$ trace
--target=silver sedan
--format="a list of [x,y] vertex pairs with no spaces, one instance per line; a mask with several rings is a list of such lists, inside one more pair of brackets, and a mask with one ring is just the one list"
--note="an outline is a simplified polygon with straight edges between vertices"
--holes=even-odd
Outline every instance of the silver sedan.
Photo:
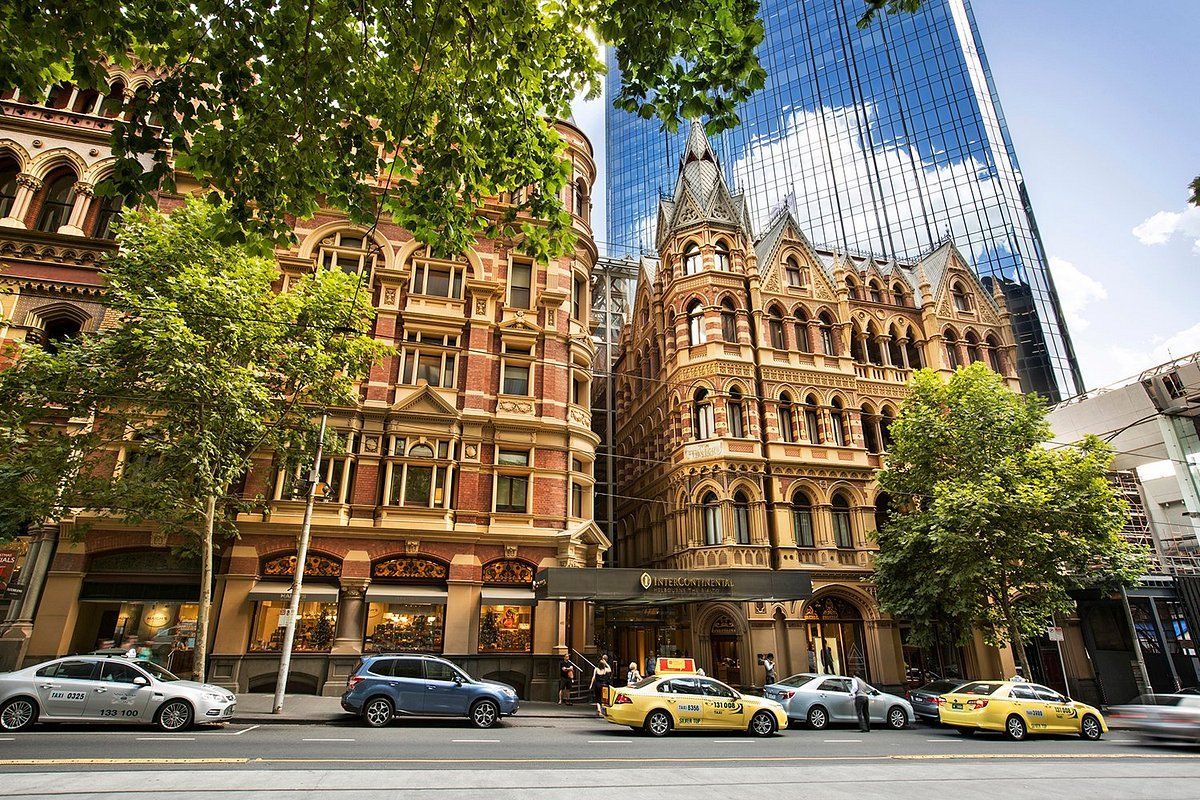
[[[764,696],[783,704],[790,722],[803,723],[814,729],[823,729],[832,723],[857,723],[854,700],[850,693],[850,678],[836,675],[806,673],[791,676],[764,688]],[[902,697],[882,692],[864,683],[869,699],[869,712],[872,723],[885,724],[892,729],[901,729],[916,721],[912,704]]]
[[228,722],[232,717],[237,699],[232,693],[219,687],[181,679],[151,661],[89,655],[61,658],[13,672],[0,674],[0,729],[6,732],[26,729],[39,721],[54,722],[100,721],[137,724],[155,724],[162,730],[172,732],[185,729],[195,723]]

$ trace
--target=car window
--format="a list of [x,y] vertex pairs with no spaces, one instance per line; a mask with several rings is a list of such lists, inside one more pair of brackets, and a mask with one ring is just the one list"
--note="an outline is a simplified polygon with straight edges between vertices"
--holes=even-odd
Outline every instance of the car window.
[[657,686],[657,691],[663,693],[668,693],[672,692],[672,680],[664,680]]
[[948,693],[959,686],[961,682],[946,680],[932,682],[921,688],[919,691],[935,693]]
[[115,661],[107,661],[102,665],[100,681],[130,684],[134,683],[135,678],[141,678],[145,681],[145,677],[139,670],[128,664]]
[[[631,688],[640,689],[648,686],[660,679],[654,676],[649,676],[631,685]],[[666,691],[660,688],[659,691]]]
[[[421,659],[411,658],[392,659],[392,676],[397,678],[414,679],[419,680],[423,679],[422,664]],[[452,681],[452,677],[444,679]]]
[[1038,685],[1032,685],[1032,690],[1038,699],[1048,702],[1060,703],[1063,702],[1062,695],[1056,691],[1044,686]]
[[788,677],[778,682],[778,684],[789,687],[798,687],[807,683],[818,676],[814,674],[800,674]]
[[96,680],[98,669],[98,663],[91,661],[66,661],[59,664],[54,677],[61,679],[92,680]]
[[710,680],[699,680],[701,689],[704,695],[710,697],[733,698],[734,694],[732,690],[725,686]]
[[1012,686],[1009,694],[1012,699],[1029,700],[1035,700],[1039,699],[1034,692],[1031,687],[1023,685]]
[[180,678],[161,666],[149,661],[140,660],[135,663],[158,681],[167,682],[172,682],[181,680]]
[[965,694],[989,696],[998,690],[1003,684],[998,683],[984,682],[973,682],[961,687],[955,691],[956,694]]
[[395,663],[395,659],[378,659],[367,664],[367,672],[371,675],[382,677],[391,677],[393,674],[392,670]]
[[818,691],[844,692],[849,692],[849,682],[843,679],[827,679],[818,686]]
[[42,667],[35,672],[36,676],[41,677],[54,677],[60,664],[58,663],[53,663]]
[[700,691],[695,678],[678,678],[671,681],[671,692],[677,694],[699,695]]
[[433,660],[424,660],[425,674],[426,680],[453,681],[457,677],[461,677],[460,673],[447,663]]

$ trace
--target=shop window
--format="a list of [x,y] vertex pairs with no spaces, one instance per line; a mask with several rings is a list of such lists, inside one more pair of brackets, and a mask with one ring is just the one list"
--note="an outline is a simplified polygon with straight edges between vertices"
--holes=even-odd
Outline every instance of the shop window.
[[[301,602],[299,606],[293,648],[297,652],[328,652],[331,648],[335,637],[338,603]],[[274,652],[282,649],[288,603],[282,599],[256,602],[255,619],[252,627],[250,652]]]
[[433,387],[448,388],[455,388],[457,381],[457,355],[459,347],[459,336],[410,331],[405,334],[405,343],[401,373],[401,383],[408,385],[428,384]]
[[410,286],[410,290],[413,294],[462,300],[463,296],[463,286],[465,267],[462,263],[435,259],[431,257],[426,249],[424,256],[414,258]]
[[450,440],[410,441],[402,437],[392,437],[388,467],[388,483],[387,504],[427,508],[449,508],[450,492],[453,475],[453,456],[455,443]]
[[803,492],[798,492],[793,496],[792,507],[793,523],[796,542],[799,547],[815,547],[812,514],[812,505],[808,496]]
[[66,223],[70,215],[74,199],[73,194],[76,178],[73,172],[65,171],[48,181],[42,195],[42,202],[35,225],[36,230],[49,233],[55,232]]
[[441,605],[373,602],[368,604],[363,652],[414,652],[439,653],[443,651],[445,606]]
[[496,496],[495,505],[495,512],[525,514],[529,513],[528,504],[531,476],[529,451],[506,450],[500,449],[497,456]]
[[510,272],[508,303],[509,307],[521,309],[529,309],[531,305],[534,269],[531,262],[513,261]]
[[530,653],[532,649],[532,607],[521,605],[481,605],[479,625],[479,653]]

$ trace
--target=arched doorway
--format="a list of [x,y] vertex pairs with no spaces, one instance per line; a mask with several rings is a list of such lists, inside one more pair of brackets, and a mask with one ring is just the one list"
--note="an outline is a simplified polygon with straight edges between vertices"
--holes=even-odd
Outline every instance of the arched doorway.
[[735,621],[729,614],[721,613],[713,619],[710,628],[711,663],[714,677],[723,682],[732,686],[742,686],[740,647],[740,639]]
[[816,672],[853,676],[858,675],[870,681],[869,664],[866,653],[863,619],[861,611],[851,602],[837,595],[827,594],[815,598],[805,605],[804,613],[809,651],[809,668]]

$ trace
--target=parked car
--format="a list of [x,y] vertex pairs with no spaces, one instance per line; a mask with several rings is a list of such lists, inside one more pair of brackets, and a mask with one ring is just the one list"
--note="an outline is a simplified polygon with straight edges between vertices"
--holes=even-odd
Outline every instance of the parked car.
[[[850,694],[850,678],[836,675],[804,673],[791,676],[764,688],[764,696],[783,705],[790,722],[803,723],[814,729],[823,729],[832,723],[850,723],[858,721],[853,698]],[[869,695],[869,714],[873,723],[885,724],[894,729],[901,729],[916,721],[913,706],[904,698],[875,689],[864,683]]]
[[942,696],[967,682],[955,679],[951,680],[942,679],[933,681],[919,688],[908,691],[908,698],[913,708],[915,715],[923,721],[933,723],[939,723],[939,701]]
[[788,722],[782,707],[775,701],[743,694],[715,679],[688,672],[673,672],[647,677],[633,685],[606,689],[601,707],[602,718],[611,723],[628,727],[658,737],[665,736],[673,730],[728,730],[747,731],[756,736],[771,736]]
[[520,706],[515,688],[499,682],[475,679],[445,658],[427,655],[403,654],[380,654],[364,657],[350,677],[340,703],[346,711],[358,715],[371,727],[384,727],[397,716],[443,716],[466,717],[478,728],[489,728],[503,716],[515,714]]
[[1139,696],[1129,703],[1110,707],[1107,715],[1110,727],[1131,730],[1150,740],[1200,743],[1200,695],[1177,693],[1173,694],[1151,694]]
[[1096,708],[1070,699],[1054,690],[1042,685],[1008,681],[973,681],[944,696],[940,708],[940,718],[943,723],[957,729],[966,736],[979,731],[999,731],[1014,741],[1024,740],[1029,734],[1075,734],[1092,741],[1098,740],[1108,729],[1103,716]]
[[193,724],[226,722],[232,717],[236,703],[235,695],[220,687],[181,679],[153,662],[108,656],[84,655],[57,659],[10,673],[0,674],[0,728],[6,732],[23,730],[39,722],[77,722],[101,720],[108,722],[153,724],[168,732],[184,730]]

